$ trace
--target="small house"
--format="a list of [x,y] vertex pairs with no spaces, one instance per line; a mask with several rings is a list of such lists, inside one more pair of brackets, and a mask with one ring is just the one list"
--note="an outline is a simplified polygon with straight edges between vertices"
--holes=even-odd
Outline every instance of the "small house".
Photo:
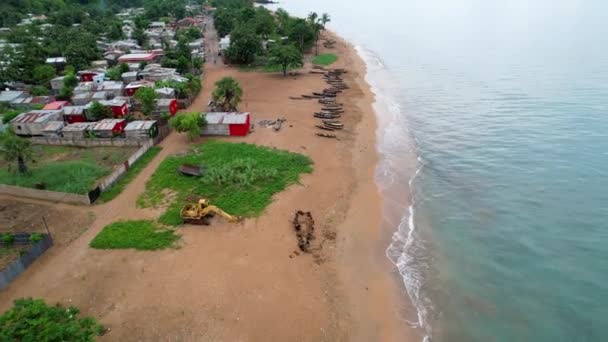
[[46,124],[42,130],[42,135],[48,137],[59,137],[61,136],[61,132],[62,130],[65,125],[63,121],[51,121]]
[[0,94],[0,103],[10,103],[14,101],[19,99],[23,99],[29,97],[29,95],[23,91],[12,91],[9,90],[5,91],[1,91]]
[[60,69],[64,67],[67,63],[67,59],[64,57],[53,57],[51,58],[47,58],[45,62],[45,63],[53,66],[58,69]]
[[205,114],[200,114],[205,116],[207,123],[201,131],[201,135],[211,135],[234,136],[246,136],[249,132],[251,124],[250,113],[234,113],[212,112]]
[[84,122],[86,121],[85,110],[85,106],[67,106],[63,107],[63,120],[69,124],[71,124],[79,122]]
[[124,130],[126,138],[155,138],[158,134],[158,129],[157,122],[153,120],[143,120],[139,121],[133,121],[127,124]]
[[47,104],[43,107],[43,110],[62,110],[62,109],[70,104],[68,101],[54,101]]
[[93,85],[95,85],[91,82],[80,82],[73,90],[73,94],[89,93],[93,91]]
[[149,28],[154,29],[163,29],[167,26],[166,25],[164,22],[160,21],[154,21],[149,24]]
[[132,82],[125,87],[125,94],[128,96],[134,96],[137,91],[138,90],[143,87],[149,87],[154,88],[155,84],[154,82],[142,80],[140,81]]
[[11,121],[11,125],[15,134],[25,136],[37,136],[42,135],[42,130],[49,122],[62,120],[62,111],[58,110],[32,110],[32,111],[20,114]]
[[97,102],[104,101],[109,99],[109,96],[107,92],[103,91],[99,91],[92,93],[90,99],[91,102]]
[[119,63],[134,63],[149,62],[153,62],[159,59],[156,53],[133,53],[131,54],[126,54],[119,57],[118,60]]
[[119,100],[115,99],[113,100],[100,101],[98,102],[102,105],[110,108],[115,118],[118,118],[126,116],[129,112],[129,110],[127,102],[123,100]]
[[92,70],[86,70],[78,71],[78,76],[81,82],[93,82],[96,77],[105,77],[105,70],[99,69],[96,69]]
[[81,94],[76,94],[72,96],[72,103],[76,106],[83,106],[89,103],[91,99],[92,94],[90,93],[79,93]]
[[61,133],[64,138],[79,139],[84,138],[88,136],[88,132],[95,123],[87,122],[76,122],[78,123],[73,123],[63,127]]
[[104,68],[104,69],[108,67],[108,61],[106,60],[97,60],[90,63],[93,68]]
[[[124,82],[128,84],[129,83],[131,83],[137,81],[138,72],[136,71],[130,71],[122,74],[121,77],[123,81]],[[138,67],[139,69],[139,66]]]
[[156,95],[157,93],[158,98],[163,99],[172,99],[176,97],[176,93],[175,89],[167,87],[162,87],[164,88],[159,88],[155,89]]
[[98,84],[97,91],[102,90],[108,94],[108,98],[112,98],[123,95],[122,94],[124,89],[124,86],[122,82],[116,81],[103,81],[99,86]]
[[127,122],[125,119],[104,119],[94,123],[90,128],[90,130],[96,137],[103,138],[111,138],[117,136],[122,135],[126,126]]
[[230,35],[228,35],[225,37],[220,39],[219,46],[220,54],[229,48],[231,43]]
[[168,113],[172,116],[173,116],[177,113],[178,109],[178,104],[176,99],[169,99],[161,98],[156,101],[156,107],[154,113],[159,115],[163,113]]
[[62,87],[63,87],[63,83],[65,78],[65,76],[61,76],[51,79],[50,84],[51,84],[51,88],[55,94],[58,94]]
[[118,58],[123,55],[124,55],[124,52],[120,50],[112,50],[105,53],[104,54],[104,60],[105,60],[109,63],[107,64],[113,65],[117,64]]

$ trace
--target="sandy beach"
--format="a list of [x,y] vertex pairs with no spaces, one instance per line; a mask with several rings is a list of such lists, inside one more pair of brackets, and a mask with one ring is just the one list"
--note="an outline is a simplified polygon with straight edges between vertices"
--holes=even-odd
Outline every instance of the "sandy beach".
[[[54,247],[9,286],[0,292],[0,311],[8,309],[14,299],[22,297],[43,297],[46,301],[78,306],[85,315],[94,316],[109,329],[101,341],[420,341],[420,334],[410,329],[405,316],[411,314],[401,288],[392,273],[392,266],[384,254],[386,234],[382,227],[383,202],[374,179],[378,157],[376,147],[376,117],[372,107],[374,96],[365,80],[365,65],[350,45],[332,35],[339,43],[331,51],[340,57],[333,67],[348,69],[344,79],[350,88],[338,98],[345,104],[344,131],[338,133],[339,141],[315,136],[317,119],[311,115],[321,107],[316,101],[288,99],[325,88],[321,75],[308,73],[309,63],[298,75],[285,77],[280,74],[244,71],[211,61],[206,65],[202,93],[187,111],[204,111],[215,82],[225,76],[232,76],[240,82],[245,94],[239,110],[251,112],[254,122],[281,117],[287,120],[280,132],[257,125],[248,137],[225,139],[274,147],[308,155],[314,162],[314,172],[276,196],[262,216],[236,224],[217,222],[208,227],[186,226],[178,229],[183,238],[179,248],[153,252],[95,250],[88,247],[89,242],[106,224],[123,219],[155,219],[161,210],[136,208],[136,199],[144,190],[146,182],[163,159],[172,154],[187,151],[191,144],[185,136],[173,133],[161,143],[162,151],[113,202],[87,208],[60,205],[67,208],[90,212],[95,218],[86,231],[72,242]],[[316,223],[316,239],[312,254],[296,253],[297,243],[291,221],[296,210],[311,211]],[[50,226],[53,231],[62,230],[60,221]]]

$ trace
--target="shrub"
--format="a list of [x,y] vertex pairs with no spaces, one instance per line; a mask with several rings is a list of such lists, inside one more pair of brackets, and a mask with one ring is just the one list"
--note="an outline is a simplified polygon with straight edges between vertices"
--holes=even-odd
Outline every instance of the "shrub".
[[38,233],[32,233],[29,239],[30,243],[34,244],[40,242],[42,239],[42,234]]
[[75,307],[66,308],[59,305],[51,306],[47,305],[42,299],[19,299],[15,301],[14,307],[3,314],[0,318],[0,341],[46,341],[50,342],[71,341],[85,342],[94,341],[94,337],[102,335],[104,328],[91,317],[78,318],[79,310]]
[[13,245],[15,239],[13,234],[9,233],[6,233],[2,235],[2,241],[5,245],[9,246]]

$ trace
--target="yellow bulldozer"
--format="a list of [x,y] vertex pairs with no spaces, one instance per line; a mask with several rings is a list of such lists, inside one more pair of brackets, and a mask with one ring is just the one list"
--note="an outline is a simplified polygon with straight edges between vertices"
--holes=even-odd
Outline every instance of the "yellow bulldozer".
[[221,209],[215,206],[211,205],[207,199],[200,199],[197,203],[193,203],[187,204],[182,208],[181,212],[181,216],[184,223],[202,225],[208,225],[210,222],[210,218],[214,216],[214,215],[218,215],[224,218],[230,222],[237,222],[241,220],[241,218],[236,216],[231,215],[227,213]]

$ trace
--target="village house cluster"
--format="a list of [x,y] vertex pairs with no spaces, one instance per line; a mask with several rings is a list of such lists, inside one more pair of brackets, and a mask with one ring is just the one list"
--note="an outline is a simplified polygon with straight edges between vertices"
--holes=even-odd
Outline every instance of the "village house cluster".
[[[60,76],[50,80],[51,96],[32,96],[25,90],[6,90],[0,92],[0,103],[26,111],[13,119],[10,124],[17,135],[26,136],[42,136],[62,138],[88,138],[131,137],[154,136],[158,132],[157,121],[165,115],[174,116],[180,107],[175,89],[158,84],[188,83],[189,79],[179,73],[176,68],[162,67],[161,62],[167,50],[173,48],[178,44],[175,38],[177,30],[195,27],[202,31],[204,24],[203,16],[188,17],[168,23],[157,21],[151,22],[144,32],[148,40],[147,49],[143,49],[132,36],[136,26],[132,19],[143,12],[141,8],[124,10],[116,15],[121,21],[125,39],[114,41],[103,38],[97,41],[97,46],[103,53],[104,59],[91,62],[90,69],[77,71],[78,84],[73,88],[70,101],[56,101],[55,99],[61,92],[66,76]],[[156,94],[156,105],[153,112],[142,120],[129,122],[142,105],[135,100],[136,93],[143,88],[153,88]],[[90,107],[97,103],[110,109],[113,117],[100,119],[90,115]],[[193,58],[204,58],[204,39],[200,38],[188,43]],[[58,56],[47,58],[46,63],[61,70],[70,63],[66,58]],[[111,80],[108,74],[111,69],[124,64],[129,69],[121,73],[119,80]]]

